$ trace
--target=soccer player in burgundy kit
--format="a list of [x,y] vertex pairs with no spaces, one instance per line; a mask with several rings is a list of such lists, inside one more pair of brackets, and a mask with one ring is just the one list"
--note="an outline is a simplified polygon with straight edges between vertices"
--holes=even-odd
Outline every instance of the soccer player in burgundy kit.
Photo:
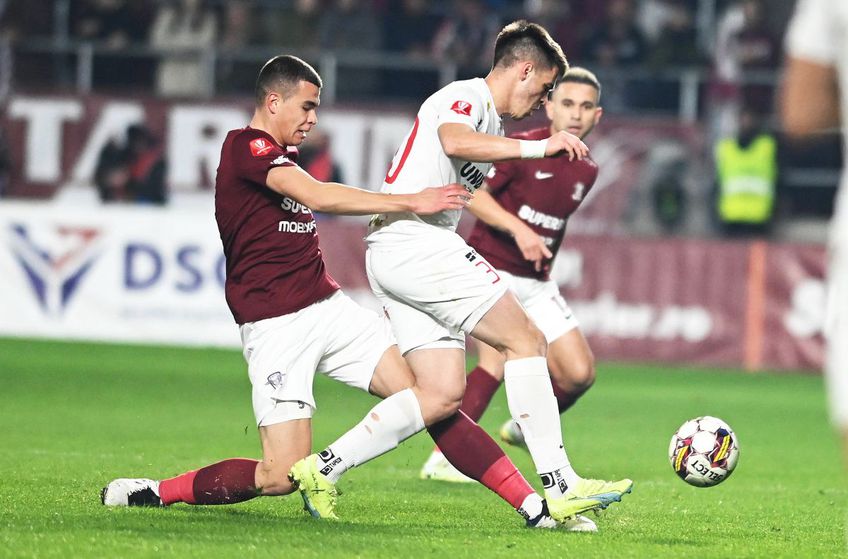
[[[424,215],[465,206],[470,194],[456,183],[411,194],[382,194],[315,180],[297,166],[297,148],[317,121],[321,79],[312,67],[294,56],[277,56],[264,65],[257,80],[255,113],[249,127],[229,132],[223,144],[216,182],[216,217],[226,259],[226,299],[240,330],[252,391],[253,406],[262,445],[263,460],[232,458],[161,481],[142,478],[113,480],[101,492],[102,503],[109,506],[162,506],[180,502],[200,505],[233,504],[261,496],[285,495],[299,489],[307,511],[316,517],[335,518],[336,482],[345,471],[384,453],[427,426],[431,435],[457,467],[501,496],[523,515],[530,527],[550,528],[564,526],[550,518],[545,509],[535,515],[526,512],[542,501],[492,439],[465,415],[416,385],[411,371],[400,354],[386,318],[360,307],[344,295],[326,272],[311,209],[356,215],[377,212],[412,212]],[[316,406],[311,386],[316,371],[386,399],[374,407],[361,422],[317,455],[311,454],[311,419]]]
[[[548,344],[547,361],[559,413],[563,413],[592,385],[595,375],[593,354],[580,330],[576,319],[550,276],[550,270],[563,239],[569,216],[579,208],[595,181],[599,167],[588,157],[572,160],[562,157],[527,161],[498,162],[490,171],[483,190],[479,190],[469,210],[479,218],[467,240],[504,278],[536,324],[544,334]],[[515,134],[514,138],[532,140],[542,139],[559,130],[565,130],[584,139],[603,116],[600,101],[601,86],[594,74],[583,68],[573,67],[568,70],[545,105],[550,125]],[[504,359],[500,352],[478,341],[479,364],[469,375],[461,409],[475,421],[481,417],[504,377]],[[460,482],[471,480],[457,472],[437,449],[422,468],[421,478]],[[508,420],[501,429],[501,439],[510,444],[523,446],[525,440],[515,420]]]

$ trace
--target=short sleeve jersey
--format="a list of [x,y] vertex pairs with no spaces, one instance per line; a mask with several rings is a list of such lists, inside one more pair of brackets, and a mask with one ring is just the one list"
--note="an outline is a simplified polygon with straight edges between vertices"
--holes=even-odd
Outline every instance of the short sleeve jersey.
[[[588,158],[570,161],[566,156],[526,161],[508,161],[497,163],[492,169],[487,179],[488,190],[499,204],[522,220],[543,239],[555,257],[564,237],[568,218],[580,205],[596,180],[598,168],[594,161]],[[518,276],[547,280],[550,272],[550,263],[537,272],[532,262],[526,261],[512,236],[477,220],[467,242],[497,268]],[[534,140],[550,137],[550,129],[546,127],[517,134],[511,137]]]
[[248,127],[228,132],[223,145],[215,184],[215,214],[226,261],[225,296],[236,322],[240,324],[295,312],[333,293],[340,287],[327,273],[323,260],[315,223],[311,210],[293,199],[271,190],[266,184],[267,174],[274,167],[296,166],[297,148],[281,146],[266,132]]
[[[476,131],[493,135],[504,135],[501,119],[497,113],[491,93],[484,79],[476,78],[451,83],[429,97],[422,105],[412,127],[394,157],[380,192],[400,194],[415,193],[427,188],[455,183],[460,183],[472,192],[479,188],[489,170],[491,163],[477,163],[449,157],[444,153],[438,134],[438,128],[444,123],[457,123],[466,125]],[[391,215],[392,227],[397,231],[411,225],[427,224],[454,231],[461,217],[461,210],[446,210],[430,216],[420,216],[410,213]],[[386,216],[378,216],[378,220],[385,220]]]
[[[790,56],[826,66],[834,66],[838,75],[840,95],[840,110],[844,134],[848,117],[848,2],[844,0],[799,0],[786,35],[786,50]],[[848,240],[848,142],[843,141],[843,171],[840,191],[834,215],[832,235]]]

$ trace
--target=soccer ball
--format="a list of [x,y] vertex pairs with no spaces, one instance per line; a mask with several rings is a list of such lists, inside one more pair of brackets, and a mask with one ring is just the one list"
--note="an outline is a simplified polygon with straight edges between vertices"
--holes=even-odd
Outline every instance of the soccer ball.
[[679,477],[691,485],[698,487],[709,487],[721,483],[733,472],[739,457],[739,446],[737,437],[729,425],[720,419],[710,416],[703,416],[685,422],[672,436],[669,448],[669,458],[672,467]]

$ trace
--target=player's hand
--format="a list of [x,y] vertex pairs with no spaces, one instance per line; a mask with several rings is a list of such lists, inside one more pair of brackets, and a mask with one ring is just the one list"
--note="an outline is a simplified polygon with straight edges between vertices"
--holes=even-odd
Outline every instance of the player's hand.
[[467,206],[474,196],[460,184],[453,183],[442,187],[435,187],[427,188],[415,194],[414,213],[425,215],[437,213],[446,210],[461,210]]
[[556,156],[562,154],[567,154],[570,161],[576,159],[581,160],[588,155],[588,147],[576,136],[565,131],[559,131],[549,137],[545,152],[546,157]]
[[528,227],[524,227],[514,232],[514,239],[524,258],[529,261],[533,262],[535,271],[541,271],[546,264],[553,256],[542,238]]

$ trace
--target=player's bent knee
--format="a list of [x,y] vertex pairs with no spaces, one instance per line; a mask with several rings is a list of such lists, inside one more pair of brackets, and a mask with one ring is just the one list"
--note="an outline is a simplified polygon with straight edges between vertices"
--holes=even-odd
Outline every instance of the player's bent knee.
[[584,393],[594,384],[596,377],[596,373],[594,360],[590,359],[571,366],[566,372],[558,372],[552,365],[551,369],[553,382],[564,392],[569,394],[580,395]]
[[537,356],[546,356],[548,346],[544,335],[535,325],[531,323],[528,328],[521,331],[516,331],[514,336],[504,344],[502,352],[505,360],[509,360]]
[[429,425],[447,418],[454,414],[460,409],[462,402],[462,393],[454,394],[440,393],[438,394],[427,394],[422,397],[420,401],[422,413],[426,424]]
[[593,360],[589,360],[584,363],[578,369],[577,375],[575,379],[575,383],[580,390],[584,392],[590,388],[594,384],[596,376],[595,366]]
[[526,330],[526,334],[513,351],[525,355],[539,355],[543,356],[547,355],[548,345],[544,334],[533,324]]
[[415,387],[415,378],[411,369],[399,352],[397,346],[393,345],[386,350],[376,366],[369,387],[369,392],[381,398],[385,398],[407,388]]
[[461,407],[462,403],[462,397],[454,398],[449,400],[444,403],[444,416],[447,417],[452,415],[459,411]]
[[454,397],[446,397],[441,399],[437,404],[437,408],[434,414],[439,420],[444,419],[453,415],[460,409],[462,402],[461,396]]

